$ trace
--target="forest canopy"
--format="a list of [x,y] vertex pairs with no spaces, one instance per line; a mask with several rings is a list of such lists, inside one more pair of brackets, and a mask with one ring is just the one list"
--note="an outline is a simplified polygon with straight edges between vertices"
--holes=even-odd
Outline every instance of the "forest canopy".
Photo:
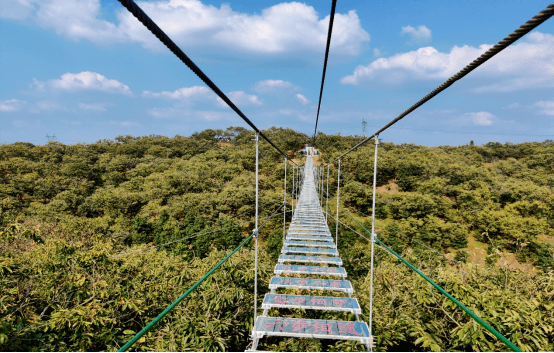
[[[224,130],[205,130],[189,136],[122,136],[89,144],[67,145],[53,141],[41,146],[23,142],[0,145],[0,351],[116,350],[252,233],[255,189],[255,153],[252,131],[237,126]],[[429,147],[406,144],[385,143],[379,147],[376,206],[378,236],[522,349],[554,351],[554,142],[546,142]],[[378,350],[481,350],[508,349],[410,270],[385,252],[376,252],[374,326]],[[249,243],[133,347],[143,351],[243,351],[248,347],[253,318],[253,248]],[[373,144],[368,143],[342,159],[340,197],[345,208],[369,229],[372,209]],[[339,250],[367,322],[369,310],[369,243],[341,224],[339,228]],[[260,143],[260,217],[266,217],[283,204],[284,162],[282,156],[262,139]],[[273,218],[260,233],[260,290],[263,297],[281,247],[283,215]],[[357,343],[272,338],[262,342],[260,348],[271,350],[364,350]],[[318,134],[315,147],[322,151],[316,163],[329,163],[363,137]],[[299,151],[310,138],[291,129],[271,128],[263,132],[301,165]],[[329,184],[329,209],[335,210],[337,168],[331,164]],[[293,172],[289,163],[287,183],[289,206]],[[340,221],[361,232],[343,211]],[[334,220],[329,217],[330,229],[334,232]],[[160,245],[185,238],[167,246]]]

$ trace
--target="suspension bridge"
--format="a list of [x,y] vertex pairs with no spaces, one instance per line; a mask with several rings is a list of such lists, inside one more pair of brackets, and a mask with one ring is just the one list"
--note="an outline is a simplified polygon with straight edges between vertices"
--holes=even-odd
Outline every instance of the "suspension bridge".
[[[368,350],[374,345],[367,324],[359,319],[361,308],[357,300],[351,296],[355,292],[351,283],[346,279],[347,275],[338,252],[337,244],[332,237],[322,210],[321,185],[318,180],[312,157],[308,156],[303,170],[301,190],[291,223],[283,243],[282,253],[274,270],[275,277],[271,278],[269,285],[271,293],[266,294],[262,304],[263,314],[256,318],[252,335],[254,339],[252,350],[256,349],[259,339],[265,336],[300,337],[343,340],[356,340],[366,345]],[[319,320],[315,319],[268,317],[268,310],[280,308],[350,312],[356,316],[357,321]],[[278,293],[290,289],[302,292],[319,291],[335,293],[344,293],[348,297],[301,295]],[[324,279],[329,276],[333,279]]]
[[[374,250],[376,245],[395,257],[427,281],[484,328],[514,351],[521,351],[518,347],[447,292],[379,239],[375,231],[375,192],[378,158],[379,134],[386,130],[477,68],[554,15],[554,3],[549,6],[481,55],[387,124],[327,164],[327,177],[323,166],[315,167],[312,156],[307,156],[305,166],[299,165],[269,139],[169,37],[158,26],[133,0],[118,0],[126,8],[254,130],[256,146],[256,170],[255,225],[251,235],[124,345],[118,351],[126,351],[225,262],[236,252],[251,240],[255,239],[253,324],[250,351],[256,351],[260,340],[267,336],[276,336],[292,338],[310,338],[359,341],[371,351],[379,341],[373,335],[372,321],[373,317],[373,290]],[[361,306],[354,296],[354,288],[348,280],[337,245],[339,233],[340,179],[341,160],[348,154],[369,141],[375,141],[373,185],[372,230],[368,230],[345,210],[342,210],[370,236],[371,252],[369,319],[367,323],[360,320]],[[285,171],[283,204],[260,226],[258,217],[259,205],[258,181],[259,161],[259,137],[264,139],[284,157]],[[258,242],[259,230],[283,207],[283,247],[269,284],[270,293],[266,294],[261,305],[262,315],[258,316]],[[322,313],[332,311],[349,313],[357,320],[344,321],[294,317],[268,317],[269,312],[282,309],[302,309],[306,312]],[[336,228],[334,241],[328,228],[329,170],[331,164],[338,165],[335,224]],[[315,144],[334,18],[337,0],[332,0],[327,41],[313,141]],[[297,198],[299,202],[290,204],[295,206],[292,221],[286,232],[287,176],[286,168],[291,161],[293,168],[293,188],[291,192],[293,199]],[[323,200],[326,195],[325,211],[323,211]],[[326,295],[315,295],[322,291]]]

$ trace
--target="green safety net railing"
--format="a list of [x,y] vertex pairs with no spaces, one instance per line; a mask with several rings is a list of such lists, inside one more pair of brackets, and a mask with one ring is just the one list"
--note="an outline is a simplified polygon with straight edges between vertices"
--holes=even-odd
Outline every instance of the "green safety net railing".
[[124,352],[128,349],[147,332],[168,313],[185,298],[197,287],[215,271],[233,255],[237,251],[249,241],[254,235],[251,235],[246,239],[236,248],[214,267],[199,280],[189,289],[170,305],[161,313],[138,333],[130,340],[123,346],[117,352]]
[[[451,295],[438,285],[430,279],[414,266],[398,254],[391,249],[379,239],[375,235],[375,238],[372,234],[372,239],[373,238],[388,251],[399,259],[410,268],[417,273],[443,294],[464,311],[469,315],[482,326],[500,340],[508,346],[514,351],[521,352],[521,349],[519,348],[500,333],[490,325],[483,320],[474,313]],[[342,210],[370,235],[371,233],[347,211],[341,207]]]

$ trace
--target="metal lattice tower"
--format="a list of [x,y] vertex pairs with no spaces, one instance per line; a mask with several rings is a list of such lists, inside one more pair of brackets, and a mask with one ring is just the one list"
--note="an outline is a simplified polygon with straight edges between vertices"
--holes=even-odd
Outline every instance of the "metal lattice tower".
[[[361,308],[356,298],[351,298],[354,291],[350,281],[346,280],[347,275],[323,214],[316,185],[318,174],[314,172],[313,158],[308,155],[304,169],[300,195],[278,262],[274,270],[275,276],[271,278],[269,286],[271,292],[266,294],[262,304],[263,314],[257,317],[253,333],[253,341],[252,351],[256,350],[259,339],[266,336],[299,337],[342,340],[355,340],[367,345],[368,351],[373,344],[367,324],[359,320]],[[270,309],[301,309],[319,311],[327,310],[349,312],[356,316],[357,321],[348,321],[271,317],[267,316]],[[324,296],[284,294],[292,290],[296,293],[319,291],[330,292]]]
[[366,130],[367,124],[367,120],[366,122],[365,118],[362,118],[362,127],[363,135],[366,136],[367,136]]
[[56,139],[55,133],[54,135],[50,135],[46,134],[47,141],[55,141]]

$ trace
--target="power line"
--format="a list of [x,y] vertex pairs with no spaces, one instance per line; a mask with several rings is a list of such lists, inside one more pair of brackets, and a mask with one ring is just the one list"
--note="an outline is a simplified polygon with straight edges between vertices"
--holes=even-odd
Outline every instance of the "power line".
[[335,159],[335,161],[341,158],[358,147],[364,144],[399,121],[425,103],[443,91],[497,54],[535,28],[554,15],[554,3],[553,3],[531,19],[476,59],[456,74],[450,78],[397,117],[381,128],[373,134],[344,153]]
[[314,145],[315,142],[317,131],[318,120],[319,116],[323,90],[326,71],[331,40],[333,24],[334,20],[336,5],[337,0],[332,0],[332,4],[329,23],[327,40],[325,56],[322,76],[319,100],[317,113],[314,133],[313,140]]
[[391,127],[391,129],[411,130],[415,131],[438,132],[445,133],[468,134],[491,135],[496,135],[519,136],[526,136],[547,137],[553,137],[554,134],[533,134],[511,133],[505,133],[483,132],[464,131],[442,130],[435,130],[411,128],[399,127]]
[[[141,22],[170,50],[209,87],[232,109],[251,127],[277,150],[279,151],[281,155],[290,159],[290,157],[280,149],[247,118],[242,112],[211,80],[164,32],[158,26],[133,0],[117,0]],[[295,165],[296,163],[292,159],[291,160]]]

